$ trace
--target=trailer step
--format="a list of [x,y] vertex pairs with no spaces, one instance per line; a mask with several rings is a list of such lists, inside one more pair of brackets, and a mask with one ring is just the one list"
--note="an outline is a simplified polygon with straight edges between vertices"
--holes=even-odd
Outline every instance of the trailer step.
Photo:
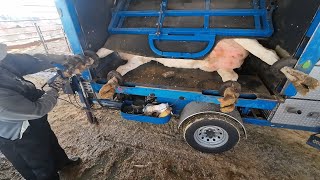
[[[272,13],[274,9],[274,3],[272,0],[267,3],[266,0],[252,0],[252,8],[224,8],[224,9],[217,7],[213,9],[210,7],[213,0],[204,0],[204,9],[180,10],[172,9],[168,9],[168,0],[161,0],[160,6],[160,10],[128,10],[133,0],[121,0],[117,5],[113,12],[113,15],[108,29],[111,34],[137,34],[148,35],[149,45],[153,52],[158,55],[165,57],[180,58],[199,58],[205,56],[213,48],[216,36],[249,37],[260,38],[269,37],[273,34],[272,17]],[[157,48],[154,41],[164,41],[207,42],[207,47],[200,51],[192,53],[180,52],[173,52],[163,51]],[[212,23],[210,20],[211,17],[253,17],[253,21],[252,28],[248,28],[246,24],[242,24],[243,27],[231,28],[233,27],[211,27]],[[167,18],[174,18],[190,18],[195,17],[202,18],[203,23],[201,27],[180,27],[182,26],[168,27],[164,26],[164,23]],[[129,18],[140,18],[157,18],[156,23],[154,27],[125,27],[124,24],[125,20]],[[139,0],[134,0],[140,3]]]

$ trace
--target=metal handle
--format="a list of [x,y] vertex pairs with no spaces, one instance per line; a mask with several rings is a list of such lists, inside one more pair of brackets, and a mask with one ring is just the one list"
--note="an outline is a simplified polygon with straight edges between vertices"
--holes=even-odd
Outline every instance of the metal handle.
[[287,107],[286,110],[288,113],[298,114],[302,114],[302,111],[294,107]]
[[[186,35],[182,36],[178,35],[149,35],[148,39],[149,41],[149,45],[153,52],[160,56],[174,58],[199,58],[205,56],[213,47],[215,40],[215,35],[210,35],[196,36]],[[197,42],[208,42],[208,44],[206,48],[199,52],[194,53],[182,52],[172,52],[162,51],[157,48],[154,43],[155,40],[168,41],[178,41]]]

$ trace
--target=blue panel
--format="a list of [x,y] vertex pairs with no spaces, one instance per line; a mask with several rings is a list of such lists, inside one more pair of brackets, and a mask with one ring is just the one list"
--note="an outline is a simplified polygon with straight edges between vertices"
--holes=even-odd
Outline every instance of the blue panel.
[[121,112],[121,115],[124,119],[137,121],[142,122],[146,122],[156,124],[164,124],[169,122],[171,118],[171,115],[169,115],[165,117],[160,118],[148,116],[133,114],[129,114]]
[[[142,34],[149,35],[149,45],[153,51],[160,56],[178,58],[198,58],[202,57],[212,49],[214,42],[216,35],[225,36],[259,37],[268,37],[272,35],[273,31],[272,20],[271,15],[274,9],[273,5],[269,5],[267,10],[265,0],[253,0],[254,5],[254,9],[210,9],[210,0],[205,0],[205,8],[200,10],[167,10],[167,6],[168,0],[162,0],[159,11],[154,10],[136,11],[127,11],[129,3],[125,4],[125,1],[120,1],[114,11],[111,23],[109,25],[109,32],[116,34]],[[163,41],[203,41],[204,38],[209,44],[206,48],[201,51],[196,53],[174,52],[163,52],[157,48],[154,44],[155,39]],[[241,28],[236,29],[234,28],[210,28],[209,22],[211,16],[241,16],[254,17],[254,24],[255,28],[251,29]],[[167,28],[162,26],[165,18],[168,17],[185,17],[187,16],[198,16],[204,18],[204,23],[202,28],[181,28],[177,27]],[[129,17],[158,17],[157,28],[151,28],[143,27],[139,28],[126,28],[122,27],[123,19]]]
[[[318,18],[317,28],[314,31],[314,32],[307,45],[299,59],[297,64],[295,68],[297,68],[296,69],[308,74],[310,73],[312,69],[319,60],[320,58],[320,22],[320,18]],[[297,92],[292,83],[287,82],[287,85],[285,86],[283,94],[289,96],[293,96],[297,94]],[[311,66],[308,67],[310,68],[303,68],[302,65],[309,60],[311,62]]]
[[245,117],[247,118],[242,118],[243,122],[248,124],[252,124],[262,126],[271,126],[272,124],[271,122],[265,119],[261,119],[251,118]]
[[55,3],[59,13],[64,29],[65,32],[68,38],[70,45],[71,48],[74,54],[83,54],[83,48],[82,50],[80,39],[83,39],[83,34],[77,15],[73,1],[67,0],[55,0]]

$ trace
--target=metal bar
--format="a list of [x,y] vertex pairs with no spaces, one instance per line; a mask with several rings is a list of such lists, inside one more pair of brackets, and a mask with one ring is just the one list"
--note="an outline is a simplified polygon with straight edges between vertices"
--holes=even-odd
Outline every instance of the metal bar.
[[[222,10],[218,9],[214,10],[168,10],[165,12],[165,16],[202,16],[206,15],[211,16],[249,16],[260,15],[260,16],[265,14],[266,10],[262,9],[221,9]],[[122,11],[116,12],[117,16],[136,17],[155,16],[159,17],[159,11],[149,10],[145,11]]]
[[158,36],[154,35],[150,35],[148,36],[155,38],[153,39],[157,39],[169,41],[173,39],[173,36],[175,41],[188,41],[192,42],[192,41],[196,42],[203,41],[207,42],[209,41],[213,41],[215,37],[211,35],[212,39],[209,39],[207,38],[211,36],[205,35],[199,35],[195,36],[187,35],[189,36],[177,35],[162,35]]
[[118,14],[119,11],[120,13],[120,9],[123,9],[123,7],[125,4],[124,5],[125,1],[126,0],[123,0],[119,2],[118,0],[118,4],[119,3],[114,10],[112,16],[113,16],[110,23],[109,24],[109,28],[112,27],[118,27],[119,21],[120,23],[120,18]]
[[[131,0],[126,0],[126,2],[123,9],[122,10],[122,11],[126,11],[128,9],[131,2]],[[117,27],[122,27],[123,23],[125,19],[125,17],[121,17],[118,23]]]
[[[261,29],[260,16],[256,15],[254,15],[255,27],[257,29]],[[254,9],[259,9],[258,0],[253,0],[253,5]]]
[[10,22],[8,23],[13,22],[20,22],[27,21],[31,22],[38,21],[44,21],[55,20],[59,20],[59,18],[56,18],[52,19],[37,19],[29,20],[31,19],[27,20],[16,20],[4,21],[0,21],[1,22]]
[[35,22],[34,25],[36,29],[42,44],[44,48],[46,54],[48,54],[48,52],[49,50],[44,38],[40,28]]
[[[204,28],[207,29],[211,26],[209,24],[210,22],[210,16],[209,15],[205,15],[204,18]],[[206,10],[210,10],[211,1],[209,0],[205,0],[205,8]]]
[[[272,34],[272,30],[266,29],[257,30],[253,29],[239,29],[219,28],[212,29],[196,28],[162,28],[162,33],[171,34],[182,34],[186,35],[188,34],[192,35],[199,34],[203,34],[216,35],[216,34],[228,36],[251,36],[249,37],[258,36],[262,36],[266,37],[271,35]],[[109,30],[111,33],[124,34],[154,34],[157,32],[157,28],[112,28]]]
[[163,22],[164,20],[167,7],[167,4],[168,0],[162,0],[161,5],[160,3],[160,8],[159,15],[157,23],[157,30],[156,34],[159,35],[161,34],[161,29],[163,25]]

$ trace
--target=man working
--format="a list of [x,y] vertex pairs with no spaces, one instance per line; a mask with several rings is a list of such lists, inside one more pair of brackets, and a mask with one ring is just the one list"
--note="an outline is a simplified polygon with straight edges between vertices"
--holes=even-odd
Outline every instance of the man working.
[[54,59],[44,55],[32,56],[24,54],[7,54],[7,49],[6,45],[0,43],[0,150],[26,180],[55,179],[59,179],[58,171],[67,166],[79,164],[81,158],[75,158],[69,159],[65,152],[60,146],[56,137],[47,120],[47,113],[51,111],[57,102],[59,88],[61,89],[63,82],[62,78],[58,78],[43,90],[37,89],[33,83],[24,79],[23,75],[31,74],[53,67],[50,61],[65,61],[67,59],[74,64],[66,63],[67,70],[72,71],[80,66],[84,68],[93,61],[91,58],[80,58],[79,56],[54,56]]

